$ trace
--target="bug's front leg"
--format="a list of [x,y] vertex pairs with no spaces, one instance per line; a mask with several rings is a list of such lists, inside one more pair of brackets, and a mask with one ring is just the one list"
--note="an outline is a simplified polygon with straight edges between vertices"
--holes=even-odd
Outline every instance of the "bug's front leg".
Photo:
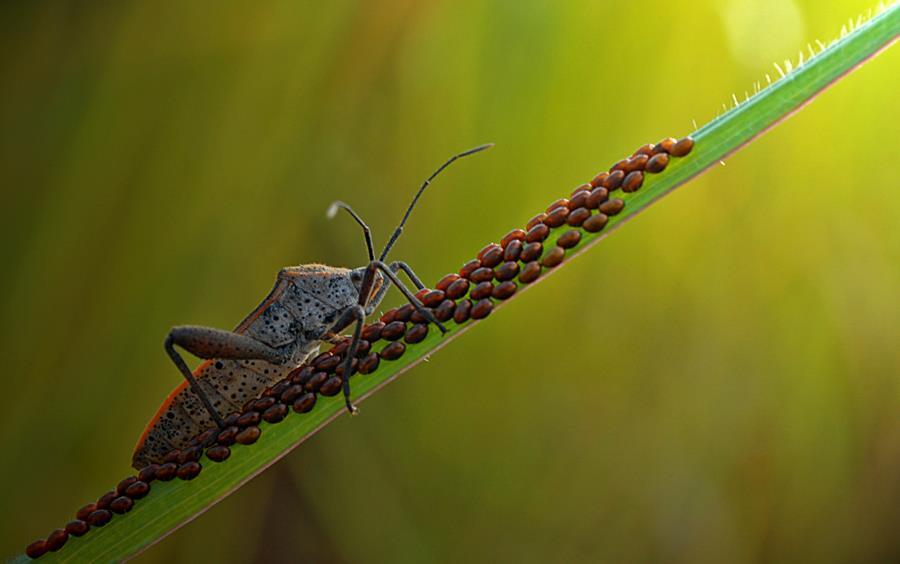
[[187,381],[195,395],[199,397],[210,416],[219,428],[224,428],[224,421],[213,405],[207,394],[200,386],[182,357],[175,348],[176,345],[201,359],[259,360],[277,364],[287,361],[282,353],[262,342],[245,335],[208,327],[196,326],[180,326],[172,329],[166,338],[164,346],[167,353]]

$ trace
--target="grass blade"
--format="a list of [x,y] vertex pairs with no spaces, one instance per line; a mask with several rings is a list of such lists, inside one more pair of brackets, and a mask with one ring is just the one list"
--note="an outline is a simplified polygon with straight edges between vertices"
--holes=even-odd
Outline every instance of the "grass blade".
[[[697,145],[687,158],[674,160],[663,174],[649,176],[640,191],[622,196],[627,205],[622,213],[612,217],[606,229],[596,234],[584,233],[579,252],[588,248],[661,197],[733,153],[808,103],[819,93],[895,41],[900,31],[900,6],[894,5],[836,41],[782,78],[693,133]],[[259,442],[251,446],[235,445],[231,458],[226,463],[217,464],[203,458],[204,470],[195,481],[154,482],[150,495],[136,504],[130,513],[81,538],[72,538],[61,551],[43,557],[49,561],[115,561],[132,557],[196,517],[272,464],[344,412],[342,398],[322,398],[313,411],[302,416],[293,414],[277,425],[260,424],[263,432]],[[374,373],[353,379],[354,398],[359,402],[461,334],[473,324],[457,325],[449,322],[450,333],[442,338],[433,329],[423,342],[409,346],[405,355],[398,361],[384,361]],[[19,556],[14,561],[28,562],[27,556]]]

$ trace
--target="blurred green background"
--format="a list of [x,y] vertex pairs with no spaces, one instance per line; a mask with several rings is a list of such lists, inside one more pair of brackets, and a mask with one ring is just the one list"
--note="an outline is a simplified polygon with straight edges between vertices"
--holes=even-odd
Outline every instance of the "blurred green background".
[[[833,39],[842,23],[871,7],[870,2],[801,0],[667,2],[435,1],[214,3],[124,0],[116,2],[4,2],[0,8],[0,182],[2,186],[0,328],[5,405],[0,416],[0,555],[14,555],[127,474],[133,442],[179,376],[161,350],[171,325],[190,323],[232,328],[268,291],[280,266],[310,262],[358,266],[365,258],[360,232],[346,217],[328,222],[324,211],[335,197],[355,204],[382,244],[419,182],[450,154],[490,140],[498,148],[455,165],[427,194],[395,251],[431,283],[552,201],[647,141],[685,133],[714,116],[718,107],[815,39]],[[342,418],[243,489],[141,556],[137,562],[216,561],[417,562],[487,561],[852,562],[900,560],[900,124],[896,111],[900,53],[894,48],[852,75],[786,123],[678,192],[366,403],[360,418]]]

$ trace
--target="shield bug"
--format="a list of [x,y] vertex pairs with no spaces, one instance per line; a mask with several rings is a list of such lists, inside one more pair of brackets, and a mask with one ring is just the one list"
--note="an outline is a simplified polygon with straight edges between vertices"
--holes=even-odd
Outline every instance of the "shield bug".
[[[196,326],[174,327],[165,340],[164,348],[185,380],[164,402],[139,439],[131,462],[136,469],[160,461],[170,450],[185,448],[193,437],[210,428],[227,429],[222,414],[239,411],[242,405],[316,355],[321,344],[340,342],[339,333],[355,324],[345,360],[341,384],[348,412],[357,411],[350,399],[350,365],[356,354],[365,320],[380,303],[391,285],[396,286],[415,310],[443,333],[446,329],[397,276],[402,271],[420,291],[425,286],[405,262],[385,262],[424,191],[441,172],[457,159],[488,149],[491,143],[454,155],[423,182],[398,225],[377,258],[369,228],[349,205],[336,201],[327,212],[331,218],[343,209],[362,227],[368,253],[368,262],[363,266],[352,269],[313,264],[283,268],[278,274],[275,286],[266,298],[232,331]],[[206,361],[192,372],[175,346]],[[236,438],[237,442],[249,442],[244,430]]]

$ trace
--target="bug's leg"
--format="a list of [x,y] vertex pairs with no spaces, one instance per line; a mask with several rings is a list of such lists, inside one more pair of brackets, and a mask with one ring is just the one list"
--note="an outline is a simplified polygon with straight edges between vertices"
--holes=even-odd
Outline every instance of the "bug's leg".
[[409,265],[407,263],[400,261],[394,261],[389,266],[392,272],[396,273],[398,270],[402,270],[411,280],[418,290],[423,290],[425,286]]
[[344,312],[338,321],[335,326],[343,328],[355,321],[355,327],[352,339],[345,355],[342,378],[342,388],[346,406],[350,414],[355,414],[358,410],[352,403],[350,399],[350,378],[352,366],[352,362],[355,357],[361,337],[361,333],[366,316],[365,310],[361,305],[357,304]]
[[376,269],[380,270],[385,276],[391,282],[400,290],[411,304],[431,323],[435,324],[442,333],[446,333],[447,329],[435,318],[431,311],[424,307],[411,291],[403,284],[389,266],[380,261],[372,261],[369,266],[368,274],[369,270]]
[[176,366],[188,382],[193,392],[200,399],[210,416],[219,428],[224,428],[223,419],[214,407],[206,392],[201,388],[187,365],[181,356],[175,349],[175,345],[202,359],[260,360],[276,364],[284,363],[285,359],[283,355],[273,348],[263,343],[245,335],[213,328],[197,326],[180,326],[172,329],[166,338],[164,348]]
[[[396,273],[400,270],[404,271],[416,287],[420,290],[425,288],[425,286],[407,263],[399,261],[394,261],[389,266],[392,272]],[[370,315],[375,308],[382,300],[391,286],[390,280],[387,280],[369,302],[370,305],[366,306],[366,313]]]

